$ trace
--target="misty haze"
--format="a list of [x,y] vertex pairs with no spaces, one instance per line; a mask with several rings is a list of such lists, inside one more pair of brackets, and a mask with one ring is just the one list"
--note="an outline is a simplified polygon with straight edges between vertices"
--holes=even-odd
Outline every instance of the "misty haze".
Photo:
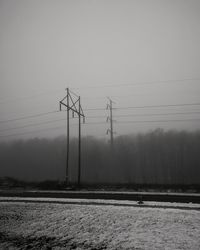
[[31,0],[0,0],[0,205],[0,249],[153,249],[199,249],[200,219],[200,85],[200,1],[196,0]]

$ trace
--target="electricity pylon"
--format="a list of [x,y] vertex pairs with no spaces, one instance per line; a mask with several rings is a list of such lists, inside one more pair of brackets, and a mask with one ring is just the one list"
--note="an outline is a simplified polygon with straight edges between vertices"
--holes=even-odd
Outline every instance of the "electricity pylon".
[[110,122],[110,127],[111,128],[107,129],[107,134],[110,134],[110,141],[111,149],[113,149],[114,141],[114,136],[113,136],[115,132],[114,133],[113,126],[113,121],[114,123],[113,116],[113,112],[112,114],[113,109],[113,105],[112,104],[114,103],[108,96],[109,104],[107,104],[107,109],[106,107],[107,111],[109,108],[110,113],[109,111],[109,116],[107,118],[107,122]]
[[[83,119],[83,123],[85,123],[85,116],[83,112],[83,110],[81,106],[81,101],[80,96],[77,95],[69,90],[69,88],[66,89],[67,93],[66,96],[59,102],[60,106],[60,112],[62,109],[62,105],[66,107],[67,109],[67,147],[66,166],[66,173],[65,180],[67,185],[69,185],[69,152],[70,154],[69,147],[69,128],[70,130],[69,121],[69,112],[72,111],[72,118],[74,118],[74,114],[76,114],[78,115],[79,123],[79,127],[78,146],[78,187],[80,187],[81,175],[81,116]],[[73,94],[73,98],[72,96]]]

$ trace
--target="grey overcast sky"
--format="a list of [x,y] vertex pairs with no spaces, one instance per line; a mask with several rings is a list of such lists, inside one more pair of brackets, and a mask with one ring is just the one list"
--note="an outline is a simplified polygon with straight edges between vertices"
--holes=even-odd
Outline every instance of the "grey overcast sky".
[[[92,108],[105,108],[107,101],[106,97],[110,96],[115,102],[114,107],[126,107],[200,103],[200,0],[195,0],[0,0],[0,124],[0,139],[13,138],[26,138],[34,136],[53,136],[64,134],[66,124],[64,120],[66,114],[62,112],[26,119],[16,120],[12,119],[58,110],[58,102],[65,94],[65,88],[68,87],[81,96],[83,108],[87,117],[86,122],[105,122],[108,111],[104,110],[85,110]],[[114,110],[115,128],[118,134],[131,133],[148,130],[160,127],[166,129],[199,129],[200,119],[200,105],[172,106],[163,107],[119,109]],[[105,136],[109,124],[86,124],[83,128],[83,135],[92,135]],[[71,134],[75,135],[77,130],[75,118],[71,123]],[[119,123],[123,121],[133,121],[137,123]],[[167,122],[158,122],[161,120],[167,120]],[[3,136],[17,134],[11,137]]]

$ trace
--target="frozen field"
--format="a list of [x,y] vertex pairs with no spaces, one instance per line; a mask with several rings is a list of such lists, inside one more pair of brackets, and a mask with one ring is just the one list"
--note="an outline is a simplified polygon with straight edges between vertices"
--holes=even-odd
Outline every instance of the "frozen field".
[[[1,198],[0,207],[0,249],[94,249],[144,249],[151,250],[160,249],[173,250],[177,249],[200,250],[200,211],[196,209],[200,205],[188,205],[192,210],[183,210],[183,204],[181,205],[182,209],[173,208],[155,207],[137,207],[137,203],[120,201],[120,206],[116,206],[117,201],[106,201],[107,205],[100,204],[90,205],[91,201],[87,200],[84,204],[80,204],[77,199],[75,204],[37,203],[21,202],[16,201],[14,202],[3,201]],[[123,206],[123,203],[126,204],[134,206]],[[62,199],[66,201],[70,202],[70,200]],[[179,203],[174,205],[178,207]]]

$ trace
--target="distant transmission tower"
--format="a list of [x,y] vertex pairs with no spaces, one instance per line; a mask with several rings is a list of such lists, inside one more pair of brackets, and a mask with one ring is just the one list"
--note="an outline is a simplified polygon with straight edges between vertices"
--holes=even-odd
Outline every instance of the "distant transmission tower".
[[83,112],[83,110],[81,106],[80,96],[77,95],[71,91],[70,91],[68,87],[66,90],[67,92],[66,96],[59,102],[60,106],[60,112],[62,108],[62,106],[65,106],[67,109],[67,148],[66,167],[66,176],[65,180],[67,185],[69,185],[69,141],[69,113],[70,109],[72,112],[72,116],[74,119],[74,114],[76,114],[78,115],[79,123],[79,127],[78,146],[78,187],[80,187],[81,173],[81,116],[83,119],[83,123],[85,123],[85,116]]
[[109,116],[107,118],[107,122],[110,122],[110,127],[107,131],[107,134],[110,134],[110,142],[111,148],[113,148],[114,142],[114,136],[113,136],[115,132],[114,133],[113,126],[113,121],[114,123],[113,116],[113,103],[114,103],[108,96],[109,104],[108,102],[107,107],[106,109],[110,111],[109,114]]

